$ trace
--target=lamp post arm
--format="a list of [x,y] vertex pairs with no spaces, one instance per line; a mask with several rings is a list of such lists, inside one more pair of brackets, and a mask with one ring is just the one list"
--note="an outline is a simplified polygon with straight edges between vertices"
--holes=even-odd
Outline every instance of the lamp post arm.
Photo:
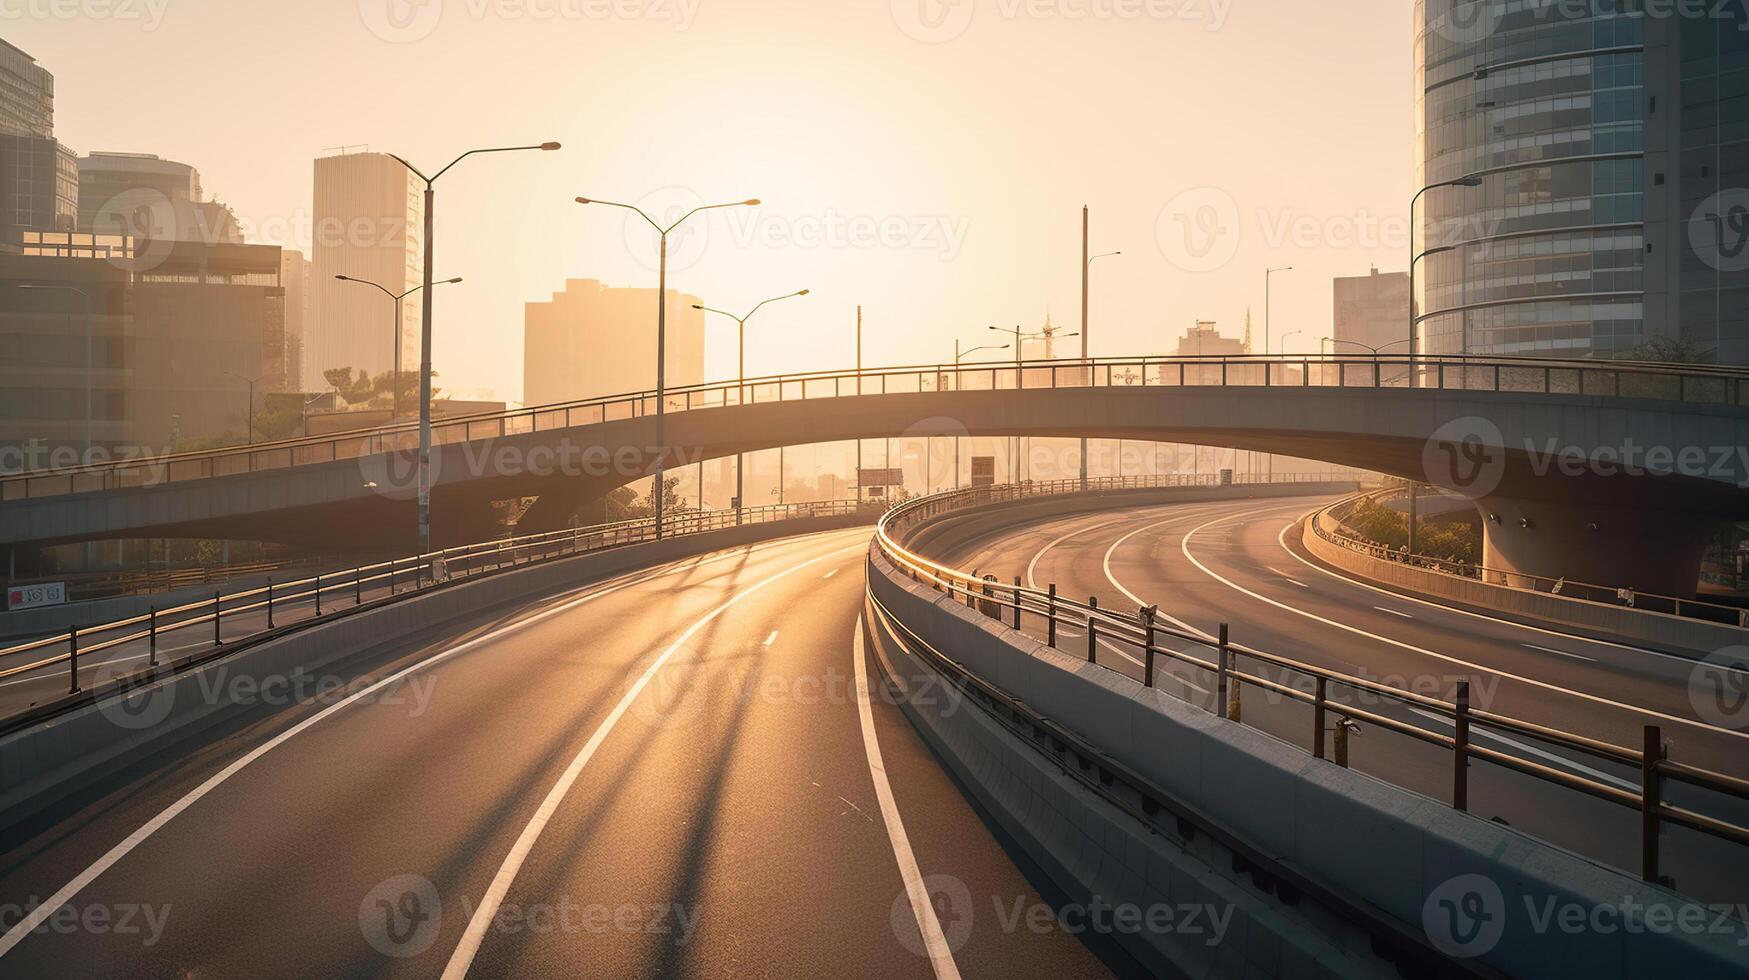
[[719,204],[703,205],[694,208],[683,215],[677,220],[666,228],[658,229],[665,235],[671,232],[697,213],[708,210],[744,206],[747,202],[729,202]]

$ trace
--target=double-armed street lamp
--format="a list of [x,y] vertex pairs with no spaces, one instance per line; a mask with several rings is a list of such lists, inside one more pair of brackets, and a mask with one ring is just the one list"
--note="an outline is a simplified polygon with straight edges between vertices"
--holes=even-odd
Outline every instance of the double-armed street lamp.
[[[1081,357],[1084,362],[1090,360],[1090,289],[1091,267],[1098,259],[1123,255],[1122,250],[1090,255],[1090,235],[1089,208],[1083,207],[1082,289]],[[1088,450],[1089,440],[1083,436],[1080,441],[1080,482],[1082,489],[1086,489],[1088,478]],[[1092,368],[1089,364],[1089,383],[1092,379]]]
[[[404,319],[403,302],[406,298],[427,288],[423,283],[398,294],[373,281],[345,275],[336,275],[335,280],[368,286],[378,290],[395,303],[395,330],[393,340],[393,366],[392,370],[393,396],[393,413],[395,418],[401,417],[402,411],[403,328]],[[432,286],[463,283],[463,278],[457,277],[433,283]]]
[[662,540],[664,515],[666,446],[665,438],[666,390],[666,275],[669,234],[693,216],[702,211],[741,206],[758,206],[762,201],[755,199],[695,207],[667,226],[663,226],[637,206],[579,196],[574,200],[581,205],[598,205],[618,208],[634,212],[644,219],[659,235],[658,323],[656,360],[657,388],[656,442],[657,452],[653,492],[656,540]]
[[1454,250],[1457,245],[1441,245],[1426,250],[1418,254],[1415,249],[1415,217],[1416,207],[1422,196],[1432,190],[1450,187],[1463,187],[1472,188],[1481,186],[1484,182],[1479,175],[1472,174],[1450,180],[1433,183],[1421,189],[1413,196],[1409,205],[1409,261],[1408,265],[1409,285],[1409,320],[1407,341],[1410,358],[1414,356],[1418,321],[1415,291],[1416,271],[1418,260],[1440,253]]
[[[736,321],[738,329],[738,357],[737,380],[739,388],[739,403],[746,404],[745,336],[747,322],[764,306],[787,299],[804,297],[812,293],[808,288],[799,291],[765,300],[756,305],[746,315],[738,316],[731,313],[697,304],[692,305],[694,309],[724,316]],[[737,526],[742,523],[744,502],[744,454],[736,453],[736,483],[735,506]],[[781,465],[779,477],[781,483]]]
[[[1024,390],[1024,341],[1032,340],[1072,339],[1076,337],[1083,337],[1085,354],[1085,335],[1079,331],[1061,335],[1048,332],[1023,333],[1023,328],[1018,325],[1011,330],[991,325],[987,329],[1000,333],[1012,333],[1014,337],[1013,345],[1015,352],[1016,390]],[[1019,482],[1021,478],[1019,460],[1021,449],[1021,437],[1015,436],[1015,460],[1012,468],[1015,481]],[[1083,466],[1085,469],[1085,440],[1083,440]],[[1088,381],[1092,381],[1091,367]]]
[[558,151],[562,146],[557,141],[533,145],[474,149],[463,153],[433,175],[428,176],[404,158],[388,153],[424,184],[423,207],[423,267],[420,388],[420,439],[418,459],[418,548],[421,555],[430,553],[430,473],[432,376],[433,294],[435,182],[464,159],[475,155],[527,151]]

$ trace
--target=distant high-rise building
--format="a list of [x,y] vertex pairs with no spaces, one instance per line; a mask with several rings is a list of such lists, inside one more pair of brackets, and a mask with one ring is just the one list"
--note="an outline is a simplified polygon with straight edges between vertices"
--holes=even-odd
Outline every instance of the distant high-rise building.
[[400,337],[400,367],[407,372],[419,370],[422,297],[416,294],[403,303],[400,323],[395,323],[395,303],[381,292],[364,285],[336,281],[340,274],[373,283],[398,296],[420,285],[423,278],[423,190],[406,167],[389,155],[376,153],[345,153],[315,160],[313,252],[311,258],[310,313],[303,336],[303,376],[309,386],[321,385],[325,371],[338,368],[362,369],[375,377],[394,368],[397,332]]
[[33,57],[0,39],[0,134],[51,139],[54,133],[54,80],[52,74],[38,65]]
[[17,251],[27,230],[72,231],[78,196],[75,154],[55,140],[53,129],[54,77],[25,52],[0,40],[0,250]]
[[1198,321],[1179,342],[1176,357],[1194,357],[1203,356],[1212,357],[1241,355],[1247,352],[1242,341],[1220,335],[1215,321]]
[[146,239],[214,244],[244,244],[242,231],[231,210],[219,202],[206,200],[198,171],[193,166],[148,154],[99,152],[78,159],[78,231],[96,234],[124,234]]
[[[525,309],[524,404],[541,405],[652,389],[656,380],[656,289],[610,288],[595,280],[572,280],[548,302],[530,302]],[[666,297],[667,341],[667,385],[673,387],[702,383],[704,367],[704,314],[692,308],[699,300],[670,289]]]
[[[1427,189],[1415,216],[1418,347],[1426,352],[1610,357],[1634,352],[1663,337],[1730,363],[1749,362],[1749,137],[1744,111],[1749,45],[1749,11],[1741,4],[1546,4],[1499,0],[1417,0],[1415,61],[1417,185]],[[1473,176],[1480,186],[1439,186]]]
[[1339,277],[1334,280],[1334,354],[1361,354],[1371,351],[1400,354],[1408,353],[1409,282],[1407,273],[1381,273],[1375,266],[1367,277]]
[[303,373],[303,339],[307,326],[309,313],[311,266],[307,257],[299,250],[284,247],[281,251],[280,284],[284,291],[285,357],[287,375],[284,386],[288,392],[324,391],[323,380],[306,378]]

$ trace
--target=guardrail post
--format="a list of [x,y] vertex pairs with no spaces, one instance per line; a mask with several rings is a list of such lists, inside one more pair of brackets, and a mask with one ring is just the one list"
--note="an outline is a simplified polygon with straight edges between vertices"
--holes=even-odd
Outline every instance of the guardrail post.
[[1314,728],[1313,751],[1314,757],[1321,760],[1325,758],[1325,741],[1324,737],[1328,702],[1328,683],[1325,677],[1316,677],[1314,708]]
[[362,606],[362,595],[363,567],[355,568],[355,606]]
[[1470,739],[1470,684],[1467,680],[1458,682],[1456,693],[1454,713],[1454,743],[1453,808],[1462,811],[1468,811],[1467,776]]
[[149,608],[148,654],[150,667],[157,667],[157,610],[155,604]]
[[267,629],[272,630],[274,627],[274,585],[270,578],[267,584],[267,598],[266,602],[267,618]]
[[213,610],[214,632],[214,646],[222,646],[222,598],[220,593],[215,592]]
[[396,572],[398,561],[391,559],[389,566],[389,579],[388,583],[390,590],[392,596],[396,594]]
[[1231,703],[1229,697],[1230,675],[1229,652],[1229,624],[1223,623],[1219,625],[1218,652],[1217,703],[1222,718],[1232,720],[1230,713]]
[[1338,718],[1334,733],[1334,762],[1344,768],[1349,768],[1349,752],[1350,740],[1358,727],[1352,720],[1346,717]]
[[1152,689],[1155,683],[1155,634],[1156,628],[1154,618],[1148,614],[1148,610],[1144,608],[1137,614],[1145,633],[1144,652],[1145,687]]
[[1088,663],[1097,664],[1097,626],[1096,615],[1098,611],[1098,601],[1096,595],[1089,598],[1089,613],[1087,619],[1088,651]]
[[1048,586],[1047,603],[1047,642],[1049,647],[1055,649],[1057,645],[1057,629],[1058,625],[1057,612],[1057,603],[1058,589],[1056,584],[1052,583]]
[[69,694],[77,694],[80,690],[78,682],[78,627],[69,627],[68,641],[69,647],[70,681]]
[[1642,878],[1649,883],[1659,882],[1660,848],[1660,813],[1662,806],[1662,790],[1659,766],[1665,752],[1660,726],[1648,725],[1644,727],[1644,735],[1641,773],[1642,777],[1641,826]]
[[1015,604],[1013,628],[1018,631],[1022,626],[1022,578],[1017,575],[1014,581],[1014,600]]
[[319,573],[315,580],[314,602],[315,606],[315,615],[319,618],[322,614],[322,578]]

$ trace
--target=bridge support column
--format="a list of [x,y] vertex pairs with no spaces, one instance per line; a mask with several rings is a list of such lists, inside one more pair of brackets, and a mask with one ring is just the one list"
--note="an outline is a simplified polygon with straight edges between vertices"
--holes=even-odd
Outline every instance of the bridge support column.
[[[1696,512],[1659,495],[1638,506],[1556,499],[1533,500],[1490,497],[1477,502],[1484,525],[1484,566],[1505,572],[1682,597],[1695,596],[1706,543],[1719,522],[1714,515]],[[1529,588],[1533,582],[1508,574],[1508,585]]]

